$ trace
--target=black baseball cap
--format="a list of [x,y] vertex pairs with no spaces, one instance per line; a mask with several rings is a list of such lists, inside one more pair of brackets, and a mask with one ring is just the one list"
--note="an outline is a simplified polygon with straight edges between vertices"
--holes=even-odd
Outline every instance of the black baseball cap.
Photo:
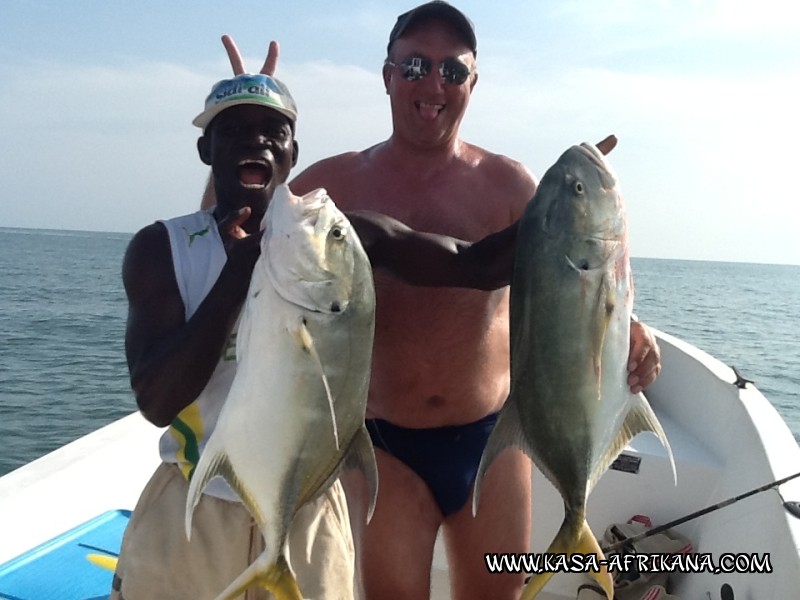
[[433,0],[408,11],[399,16],[395,25],[390,34],[387,49],[389,55],[393,43],[399,38],[413,25],[427,20],[440,19],[450,23],[459,33],[472,51],[473,55],[477,55],[477,42],[473,25],[470,19],[453,6],[442,0]]

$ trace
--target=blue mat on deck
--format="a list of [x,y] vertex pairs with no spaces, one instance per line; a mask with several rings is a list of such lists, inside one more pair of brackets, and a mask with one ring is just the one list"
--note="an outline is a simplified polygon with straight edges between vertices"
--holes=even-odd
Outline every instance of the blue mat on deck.
[[122,537],[130,516],[130,511],[114,510],[102,514],[70,530],[0,566],[0,598],[7,600],[105,600],[109,597],[113,572],[88,562],[87,555],[92,554],[116,557],[120,549]]

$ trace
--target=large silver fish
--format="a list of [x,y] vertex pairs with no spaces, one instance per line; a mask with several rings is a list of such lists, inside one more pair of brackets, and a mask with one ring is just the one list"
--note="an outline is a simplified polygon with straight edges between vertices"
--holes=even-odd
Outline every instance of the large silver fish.
[[[511,392],[483,453],[475,486],[473,510],[477,511],[482,477],[494,458],[509,445],[521,448],[557,488],[565,503],[565,518],[547,553],[594,553],[602,560],[603,554],[586,520],[587,497],[595,484],[624,447],[639,431],[654,431],[673,458],[664,431],[643,394],[632,395],[626,382],[633,289],[628,253],[626,216],[615,178],[601,153],[593,146],[586,144],[570,147],[546,173],[520,221],[510,295],[511,353]],[[522,600],[534,599],[553,573],[535,574],[523,592]],[[613,581],[607,570],[593,574],[609,598],[613,598]]]
[[344,459],[365,471],[374,503],[378,484],[373,450],[364,423],[373,342],[375,297],[370,263],[354,230],[323,189],[295,197],[285,185],[276,189],[264,219],[260,256],[255,265],[237,332],[237,371],[228,396],[192,478],[186,503],[186,531],[190,536],[193,511],[207,483],[218,474],[225,478],[252,514],[265,539],[265,550],[219,597],[234,598],[252,584],[260,584],[282,600],[303,600],[284,553],[287,532],[298,509],[324,491],[336,478]]

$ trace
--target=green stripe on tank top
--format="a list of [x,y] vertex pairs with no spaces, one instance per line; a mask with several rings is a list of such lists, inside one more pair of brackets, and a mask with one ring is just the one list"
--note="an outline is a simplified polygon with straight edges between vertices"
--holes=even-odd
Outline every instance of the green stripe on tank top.
[[183,436],[184,442],[182,445],[182,452],[186,461],[184,465],[187,463],[191,465],[191,468],[187,470],[182,469],[187,480],[190,480],[192,476],[199,459],[199,452],[196,434],[189,425],[179,418],[175,418],[171,424],[174,429]]

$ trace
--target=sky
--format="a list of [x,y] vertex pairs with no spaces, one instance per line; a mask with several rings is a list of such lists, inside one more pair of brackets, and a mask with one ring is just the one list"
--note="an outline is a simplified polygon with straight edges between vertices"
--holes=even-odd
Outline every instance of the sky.
[[[463,139],[523,162],[539,178],[568,146],[615,134],[620,142],[609,157],[627,204],[632,256],[800,265],[800,150],[800,10],[793,2],[770,0],[582,0],[463,0],[453,3],[473,20],[477,32],[479,80],[461,130]],[[191,125],[213,83],[231,74],[219,36],[232,34],[252,71],[260,69],[270,39],[279,40],[282,52],[277,74],[291,89],[300,110],[297,132],[301,155],[295,173],[323,157],[371,146],[390,135],[389,103],[379,76],[389,32],[399,14],[415,5],[415,1],[245,1],[1,0],[0,11],[0,227],[17,227],[132,232],[156,220],[196,210],[208,173],[195,151],[199,130]]]

